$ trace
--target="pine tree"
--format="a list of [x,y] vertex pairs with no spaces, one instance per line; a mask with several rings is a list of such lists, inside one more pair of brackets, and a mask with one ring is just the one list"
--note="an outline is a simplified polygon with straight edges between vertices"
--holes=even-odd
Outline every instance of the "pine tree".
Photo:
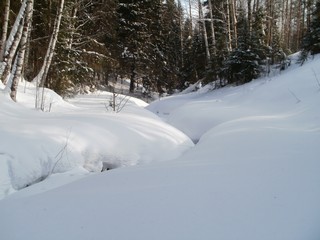
[[260,57],[253,51],[252,46],[252,39],[250,38],[250,34],[248,22],[247,17],[246,19],[243,13],[239,18],[239,23],[238,28],[239,32],[238,39],[238,47],[232,51],[224,63],[223,70],[222,68],[223,77],[227,79],[229,83],[243,84],[252,80],[258,77],[261,71],[261,66],[260,68],[259,63]]
[[62,95],[74,94],[79,90],[82,92],[87,85],[94,89],[96,85],[103,84],[107,84],[107,74],[112,71],[116,63],[113,55],[116,44],[115,39],[115,31],[113,26],[115,25],[115,9],[116,5],[114,0],[93,1],[87,0],[74,0],[69,2],[67,0],[57,46],[57,54],[52,69],[49,74],[49,86]]
[[[195,30],[195,33],[191,33],[193,32],[191,21],[192,20],[188,19],[185,22],[183,32],[183,38],[184,48],[183,46],[184,52],[183,50],[184,65],[182,69],[181,70],[181,76],[178,87],[179,89],[183,89],[187,87],[191,84],[195,83],[198,79],[196,67],[197,64],[204,64],[205,66],[205,60],[204,51],[196,51],[197,47],[195,43],[197,42],[199,32]],[[203,57],[196,58],[196,56],[198,52],[203,53]]]
[[120,62],[122,67],[126,72],[130,73],[130,92],[133,92],[135,88],[136,76],[139,69],[139,65],[145,60],[146,48],[146,39],[148,38],[147,31],[146,15],[148,7],[149,7],[150,1],[146,0],[139,1],[127,0],[120,0],[118,4],[117,12],[118,20],[118,27],[117,32],[119,52],[121,56],[121,60]]
[[[251,34],[251,47],[253,51],[257,54],[262,61],[263,61],[267,58],[268,50],[269,49],[264,40],[265,38],[265,30],[264,32],[265,27],[264,23],[266,22],[266,16],[265,12],[261,6],[258,10],[253,13],[252,29]],[[260,64],[264,64],[261,61]]]
[[169,0],[163,5],[162,30],[161,28],[162,34],[162,43],[163,61],[162,72],[160,76],[159,83],[159,89],[161,85],[161,87],[168,90],[170,92],[174,90],[179,84],[178,78],[180,74],[180,69],[182,65],[182,60],[181,37],[181,28],[179,24],[183,13],[182,13],[181,9],[179,9],[174,0]]
[[312,55],[320,53],[320,2],[319,0],[316,2],[316,6],[314,11],[312,15],[312,20],[310,26],[310,28],[308,29],[306,34],[303,39],[302,44],[302,50],[300,58],[301,58],[302,63],[306,60],[308,53],[311,53]]

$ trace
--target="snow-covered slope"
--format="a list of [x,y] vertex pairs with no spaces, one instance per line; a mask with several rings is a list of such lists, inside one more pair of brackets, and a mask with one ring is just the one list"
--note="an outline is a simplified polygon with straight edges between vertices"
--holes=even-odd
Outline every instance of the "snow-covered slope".
[[0,184],[0,199],[11,192],[25,187],[38,181],[42,180],[52,173],[59,173],[80,167],[89,171],[100,172],[104,164],[109,168],[148,163],[154,161],[167,161],[178,157],[185,151],[194,145],[183,133],[164,123],[156,116],[140,107],[141,101],[132,98],[121,112],[117,114],[107,111],[105,105],[109,99],[103,94],[78,97],[71,101],[82,106],[76,107],[65,102],[58,96],[51,91],[47,90],[46,96],[50,101],[52,112],[45,113],[31,109],[34,104],[34,87],[29,85],[25,94],[22,90],[18,96],[18,103],[12,102],[5,92],[0,92],[0,161],[1,167]]
[[[16,240],[25,239],[64,239],[68,240],[107,239],[132,239],[177,240],[210,239],[229,240],[233,239],[260,240],[318,240],[320,236],[320,107],[320,88],[318,80],[320,75],[320,56],[302,66],[294,65],[280,75],[256,80],[243,86],[229,87],[211,92],[205,91],[174,96],[153,103],[147,107],[162,118],[187,134],[194,140],[199,141],[195,147],[173,128],[160,135],[172,142],[177,136],[176,148],[184,148],[176,152],[179,157],[172,161],[154,161],[150,164],[120,168],[89,176],[60,187],[59,181],[64,181],[79,171],[53,175],[47,180],[11,195],[0,201],[0,231],[4,239]],[[119,125],[139,133],[146,139],[145,144],[158,138],[158,129],[154,125],[162,126],[157,117],[147,114],[148,120],[140,122],[143,110],[137,110],[138,117],[132,107],[128,112],[124,112],[111,123],[113,132],[120,139],[125,138]],[[54,122],[67,122],[71,119],[86,119],[81,128],[96,128],[92,124],[98,123],[99,129],[88,136],[91,141],[96,138],[105,141],[98,131],[112,131],[100,126],[101,122],[109,123],[111,116],[102,117],[99,111],[100,106],[90,110],[82,108],[82,113],[72,110],[51,120],[55,115],[45,119]],[[20,113],[24,116],[32,113],[21,108],[12,107],[11,103],[4,101],[7,106],[7,114],[15,119]],[[152,158],[157,159],[170,155],[169,150],[144,148]],[[88,96],[73,100],[83,107],[91,101],[93,96]],[[139,156],[144,154],[142,148],[135,148],[125,145],[123,149],[131,153],[137,151]],[[78,129],[77,134],[89,134]],[[140,139],[135,134],[129,139]],[[154,123],[146,126],[149,121]],[[154,143],[158,148],[158,141]]]
[[[212,128],[232,120],[237,120],[250,117],[265,117],[293,115],[297,115],[305,117],[317,115],[316,106],[319,102],[320,88],[319,55],[316,59],[301,66],[295,64],[285,71],[273,77],[267,77],[257,80],[245,85],[237,87],[232,86],[223,88],[213,92],[201,91],[189,94],[184,94],[166,98],[150,104],[147,108],[157,114],[166,121],[184,132],[193,140],[198,141],[203,134]],[[310,114],[302,113],[309,110]],[[291,61],[295,63],[295,58]],[[315,122],[313,118],[309,120]]]

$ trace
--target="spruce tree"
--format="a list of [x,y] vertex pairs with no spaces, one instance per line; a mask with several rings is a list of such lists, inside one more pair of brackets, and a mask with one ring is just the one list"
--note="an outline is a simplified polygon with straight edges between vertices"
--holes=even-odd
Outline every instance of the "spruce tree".
[[164,10],[163,10],[162,44],[164,63],[162,67],[161,82],[162,87],[166,89],[170,92],[179,85],[178,78],[180,74],[181,62],[181,33],[181,29],[179,25],[180,19],[182,14],[183,14],[176,4],[174,0],[168,0],[163,6]]
[[316,2],[316,6],[314,11],[312,15],[312,21],[310,25],[310,28],[308,29],[306,34],[303,39],[302,44],[302,49],[300,57],[300,59],[302,63],[306,60],[308,53],[312,54],[312,55],[320,53],[320,2],[319,0]]
[[135,0],[119,0],[117,11],[118,23],[117,35],[118,39],[118,49],[121,56],[121,66],[125,69],[127,73],[130,73],[130,92],[133,92],[135,88],[136,77],[140,67],[147,59],[148,32],[148,28],[147,13],[150,8],[150,4],[153,2],[149,0],[133,1]]
[[57,52],[52,71],[50,71],[50,87],[62,95],[73,94],[75,88],[83,91],[85,86],[90,86],[94,88],[98,85],[103,85],[107,84],[107,75],[116,64],[116,60],[114,59],[115,39],[114,27],[115,23],[115,0],[94,1],[88,0],[79,0],[77,1],[67,1],[65,9],[57,48]]
[[250,33],[248,27],[249,27],[247,17],[246,19],[243,13],[239,18],[239,23],[238,28],[239,32],[238,39],[238,47],[231,52],[228,57],[224,62],[223,69],[222,68],[223,77],[227,79],[229,83],[243,84],[252,80],[258,77],[261,71],[261,66],[260,68],[259,63],[260,57],[253,51],[252,46],[252,40],[250,37]]

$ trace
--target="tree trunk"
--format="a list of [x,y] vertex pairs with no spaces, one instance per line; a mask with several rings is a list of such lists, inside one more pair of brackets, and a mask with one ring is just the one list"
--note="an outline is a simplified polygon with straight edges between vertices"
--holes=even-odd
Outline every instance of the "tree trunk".
[[37,85],[44,87],[49,69],[51,64],[55,49],[60,28],[61,20],[63,12],[64,4],[64,0],[60,0],[58,11],[55,21],[54,26],[53,32],[51,36],[47,51],[44,60],[43,64],[38,74],[33,80]]
[[23,0],[23,1],[21,4],[21,6],[18,14],[15,20],[15,22],[10,32],[9,38],[8,36],[6,43],[4,56],[5,55],[6,55],[12,47],[13,43],[14,45],[15,43],[16,36],[18,32],[19,26],[21,26],[21,23],[24,17],[25,11],[27,4],[27,0]]
[[1,68],[0,69],[0,78],[5,85],[7,83],[7,79],[10,73],[12,65],[13,59],[17,50],[21,37],[23,28],[23,24],[22,22],[24,15],[27,0],[24,0],[21,6],[18,14],[15,20],[15,22],[12,28],[9,36],[5,42],[4,48],[3,63]]
[[179,21],[180,35],[180,50],[181,66],[181,70],[184,66],[184,49],[183,32],[183,16],[181,2],[182,1],[178,0],[179,17]]
[[297,18],[297,28],[296,37],[295,46],[295,50],[299,48],[301,39],[302,27],[302,0],[298,0]]
[[13,61],[19,44],[21,39],[23,28],[23,22],[22,20],[20,24],[18,27],[17,31],[10,49],[9,49],[5,51],[4,60],[4,66],[0,73],[0,76],[3,83],[5,86],[7,83],[7,81],[11,71]]
[[290,2],[290,7],[288,21],[288,32],[287,45],[290,50],[291,48],[291,40],[292,26],[291,21],[293,13],[293,9],[294,3],[293,5],[292,0]]
[[71,9],[69,9],[69,15],[71,16],[67,16],[72,20],[69,20],[69,22],[68,31],[70,36],[67,40],[67,49],[71,50],[73,46],[75,31],[76,33],[76,23],[75,19],[77,19],[78,10],[80,3],[78,1],[74,1],[76,2],[71,6]]
[[271,46],[273,39],[273,26],[275,22],[274,15],[274,1],[272,0],[267,0],[266,3],[266,10],[268,19],[267,26],[267,45],[270,46]]
[[281,25],[280,37],[281,41],[283,44],[283,48],[285,49],[287,48],[285,43],[286,31],[286,3],[287,5],[286,0],[283,0],[282,5],[281,23],[282,27]]
[[256,0],[256,10],[257,12],[260,7],[260,1],[258,0]]
[[16,58],[17,58],[16,68],[14,74],[11,87],[11,91],[10,95],[13,100],[16,101],[16,98],[19,81],[22,77],[22,72],[24,64],[25,58],[25,54],[28,40],[30,25],[31,27],[31,22],[33,11],[33,0],[28,0],[27,3],[26,11],[24,20],[24,24],[23,31],[20,43],[20,48],[18,54]]
[[205,24],[205,20],[203,15],[202,6],[201,0],[198,0],[199,8],[199,17],[201,21],[203,26],[202,29],[203,35],[205,46],[206,54],[207,64],[209,64],[210,60],[211,56],[210,58],[210,53],[209,49],[207,33]]
[[135,87],[134,82],[135,84],[136,67],[136,61],[134,56],[133,62],[131,66],[131,72],[130,81],[129,92],[132,93],[134,92]]
[[249,35],[251,38],[252,28],[252,11],[251,4],[251,0],[247,0],[248,14],[248,23],[249,31]]
[[237,14],[236,4],[236,0],[231,0],[232,6],[232,22],[234,35],[234,39],[235,47],[237,47],[238,34],[237,23],[237,17],[236,12]]
[[232,50],[232,41],[231,26],[230,9],[230,0],[227,0],[226,18],[227,22],[227,46],[228,52],[231,52]]
[[193,19],[192,12],[192,7],[191,0],[189,0],[189,10],[190,24],[190,31],[189,36],[192,36],[193,34],[193,25],[192,23]]
[[211,0],[207,1],[209,2],[209,6],[210,20],[211,20],[210,23],[211,30],[212,46],[212,51],[214,56],[215,56],[217,51],[216,46],[216,41],[215,32],[214,23],[213,10]]
[[5,47],[7,38],[8,25],[9,19],[10,4],[10,0],[6,0],[5,4],[4,15],[3,21],[2,36],[0,44],[0,62],[3,62],[4,56]]
[[309,29],[310,27],[311,22],[312,10],[313,4],[313,0],[307,0],[307,18],[306,16],[307,20],[307,24],[306,29]]

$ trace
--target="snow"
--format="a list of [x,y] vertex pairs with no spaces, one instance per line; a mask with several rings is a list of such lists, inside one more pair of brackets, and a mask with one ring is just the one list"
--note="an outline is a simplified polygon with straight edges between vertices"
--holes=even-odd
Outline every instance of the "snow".
[[21,83],[21,91],[18,95],[18,104],[13,103],[4,91],[1,95],[0,130],[1,134],[0,143],[0,155],[2,167],[0,197],[3,197],[14,190],[19,190],[52,174],[63,172],[78,167],[83,167],[88,171],[99,172],[103,168],[103,164],[115,167],[136,165],[156,161],[167,161],[178,157],[185,151],[193,146],[193,142],[178,130],[165,123],[148,111],[142,108],[142,101],[132,98],[118,115],[107,111],[105,105],[109,100],[107,95],[97,93],[96,95],[80,96],[69,101],[75,102],[75,106],[65,102],[51,90],[45,90],[45,109],[51,109],[52,112],[40,112],[33,109],[35,98],[35,86],[30,83]]
[[[232,86],[212,91],[208,85],[195,92],[187,92],[160,99],[149,105],[132,97],[121,112],[116,114],[105,108],[112,94],[104,92],[78,96],[65,102],[51,91],[46,90],[47,104],[53,103],[50,112],[41,112],[34,110],[33,84],[27,84],[25,93],[21,90],[18,95],[18,103],[12,103],[6,93],[0,91],[0,191],[3,198],[0,202],[0,230],[2,239],[67,239],[82,240],[93,239],[211,239],[228,240],[232,239],[265,240],[317,240],[320,236],[320,148],[320,89],[315,76],[319,76],[320,55],[301,66],[294,64],[280,74],[255,80],[243,86]],[[103,162],[117,168],[100,173]],[[48,175],[44,181],[25,187]],[[198,144],[193,145],[190,139]]]

